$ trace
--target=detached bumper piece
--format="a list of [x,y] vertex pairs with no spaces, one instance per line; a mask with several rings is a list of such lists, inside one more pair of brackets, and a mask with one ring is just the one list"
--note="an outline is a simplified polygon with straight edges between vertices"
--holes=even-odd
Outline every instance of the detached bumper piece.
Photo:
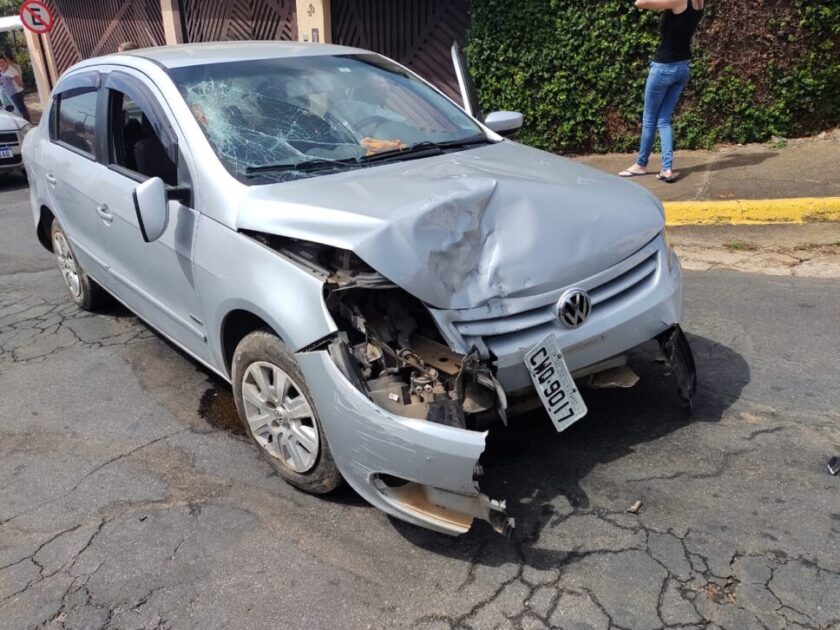
[[656,337],[666,361],[672,368],[677,381],[679,398],[685,407],[691,409],[694,396],[697,390],[697,379],[695,362],[691,348],[684,333],[679,325],[676,325]]
[[381,477],[376,484],[383,496],[403,511],[410,512],[424,521],[433,521],[442,527],[454,531],[467,532],[475,519],[487,521],[495,531],[509,538],[515,526],[514,519],[507,516],[505,501],[494,500],[483,494],[463,494],[410,482],[388,485]]

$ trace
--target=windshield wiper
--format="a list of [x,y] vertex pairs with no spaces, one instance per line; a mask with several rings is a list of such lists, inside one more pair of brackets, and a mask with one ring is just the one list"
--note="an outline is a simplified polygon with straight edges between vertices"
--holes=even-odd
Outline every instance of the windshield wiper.
[[390,159],[405,157],[415,159],[442,154],[447,149],[459,149],[481,144],[491,144],[495,142],[483,134],[459,140],[444,142],[439,142],[423,141],[402,149],[394,149],[377,153],[360,158],[360,162],[367,163]]
[[497,141],[492,140],[483,134],[474,136],[463,139],[441,143],[437,145],[443,148],[461,148],[483,144],[495,144]]
[[481,144],[493,144],[494,142],[481,133],[481,135],[459,140],[439,143],[428,141],[419,142],[406,148],[383,151],[359,158],[350,158],[338,160],[316,159],[292,163],[287,163],[253,166],[245,167],[245,177],[252,177],[262,173],[272,172],[309,171],[323,170],[335,167],[360,166],[381,161],[405,158],[417,159],[439,155],[447,149],[459,149]]
[[443,152],[436,143],[424,141],[405,148],[393,149],[379,152],[359,158],[362,163],[369,163],[389,159],[404,157],[409,157],[417,159],[437,155]]
[[309,171],[325,169],[333,167],[352,166],[360,164],[359,158],[348,158],[350,159],[336,160],[318,159],[301,161],[296,163],[287,163],[253,166],[249,166],[245,168],[245,175],[249,177],[268,172],[303,171]]

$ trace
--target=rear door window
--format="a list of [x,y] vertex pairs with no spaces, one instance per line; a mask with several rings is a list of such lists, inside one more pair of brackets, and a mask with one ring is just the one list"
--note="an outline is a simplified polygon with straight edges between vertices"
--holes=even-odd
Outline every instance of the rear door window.
[[59,95],[56,105],[58,109],[54,129],[54,140],[73,148],[92,157],[94,156],[96,116],[98,92],[95,88],[81,90],[73,90]]

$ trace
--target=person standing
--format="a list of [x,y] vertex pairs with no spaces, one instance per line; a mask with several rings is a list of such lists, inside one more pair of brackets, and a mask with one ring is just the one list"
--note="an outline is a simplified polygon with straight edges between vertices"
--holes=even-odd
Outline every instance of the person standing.
[[13,57],[9,51],[4,51],[3,55],[0,59],[0,87],[24,119],[31,122],[28,110],[24,101],[24,87],[21,72]]
[[[13,111],[14,107],[10,99],[7,95],[5,90],[3,89],[2,82],[0,82],[0,101],[4,110],[9,111]],[[7,46],[3,49],[4,56],[11,53],[11,47]]]
[[682,92],[690,78],[691,42],[704,12],[704,0],[636,0],[635,5],[642,10],[664,11],[660,24],[660,43],[651,66],[646,84],[643,121],[639,153],[636,163],[618,174],[623,177],[633,177],[647,174],[647,168],[657,129],[659,130],[662,153],[662,167],[656,178],[667,183],[673,182],[678,174],[673,172],[673,138],[671,119]]

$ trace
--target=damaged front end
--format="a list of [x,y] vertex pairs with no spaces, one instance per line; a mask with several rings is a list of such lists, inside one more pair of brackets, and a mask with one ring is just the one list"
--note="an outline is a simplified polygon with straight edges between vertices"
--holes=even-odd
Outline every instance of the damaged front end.
[[331,346],[334,359],[357,376],[362,390],[378,405],[395,414],[463,429],[473,430],[492,422],[499,417],[505,418],[506,404],[505,394],[486,362],[482,361],[475,347],[465,355],[456,354],[438,338],[437,330],[423,305],[399,288],[332,288],[328,286],[327,305],[342,332]]
[[444,343],[425,305],[372,269],[352,253],[304,241],[259,234],[249,235],[324,280],[324,301],[339,331],[310,349],[298,353],[297,358],[318,407],[319,416],[337,466],[350,485],[370,503],[403,520],[452,535],[467,532],[475,518],[487,521],[500,533],[510,534],[514,522],[505,515],[505,502],[493,500],[479,491],[480,459],[485,447],[486,427],[506,415],[507,400],[488,363],[475,348],[463,355],[454,352]]

